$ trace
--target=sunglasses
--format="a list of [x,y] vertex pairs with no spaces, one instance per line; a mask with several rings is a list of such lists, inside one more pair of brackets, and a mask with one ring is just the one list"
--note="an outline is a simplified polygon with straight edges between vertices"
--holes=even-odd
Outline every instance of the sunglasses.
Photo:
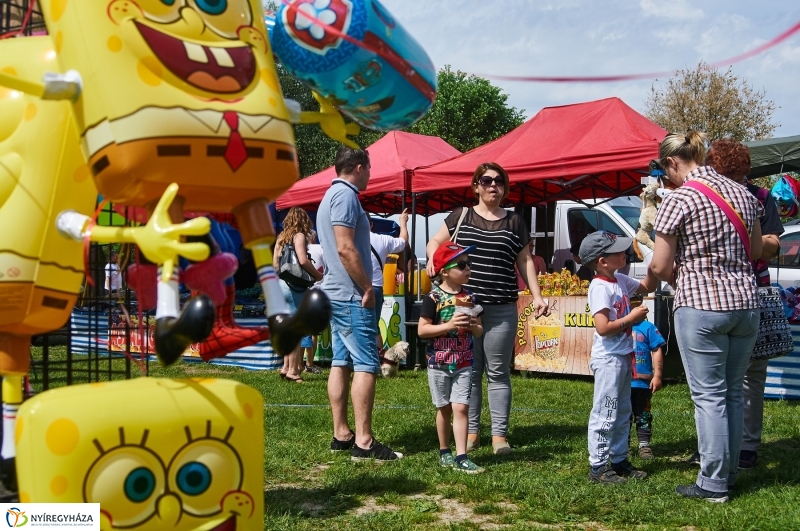
[[498,175],[499,176],[494,177],[487,175],[483,175],[478,180],[479,184],[485,187],[491,186],[493,184],[497,186],[504,186],[505,184],[503,177]]
[[455,263],[451,265],[444,267],[443,270],[447,270],[452,269],[457,267],[460,270],[466,270],[469,266],[471,269],[471,260],[464,260]]

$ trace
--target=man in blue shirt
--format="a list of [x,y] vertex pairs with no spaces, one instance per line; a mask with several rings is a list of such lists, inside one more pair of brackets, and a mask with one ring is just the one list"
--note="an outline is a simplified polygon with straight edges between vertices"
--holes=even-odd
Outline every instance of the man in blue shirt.
[[[374,401],[376,378],[381,371],[376,340],[377,329],[374,312],[375,298],[371,275],[370,225],[368,217],[359,203],[358,192],[366,189],[370,176],[370,161],[367,151],[342,147],[337,154],[335,162],[336,177],[322,200],[317,215],[317,228],[325,259],[325,270],[321,288],[330,299],[333,313],[331,324],[333,356],[331,372],[328,381],[328,392],[332,411],[334,431],[331,452],[351,450],[351,460],[373,459],[383,461],[398,460],[403,456],[375,440],[372,431],[372,413]],[[348,388],[352,396],[355,421],[355,433],[349,428],[347,415],[348,405]],[[350,374],[354,377],[350,386]]]

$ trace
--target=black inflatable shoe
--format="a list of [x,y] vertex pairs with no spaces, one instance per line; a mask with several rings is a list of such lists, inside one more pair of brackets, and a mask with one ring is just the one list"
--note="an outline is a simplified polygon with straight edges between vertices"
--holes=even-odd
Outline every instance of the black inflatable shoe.
[[168,366],[177,361],[189,345],[202,341],[211,333],[215,318],[215,310],[211,298],[206,295],[198,295],[190,300],[183,309],[179,317],[163,317],[156,320],[155,335],[155,344],[157,357],[163,366]]
[[0,459],[0,479],[2,479],[2,484],[8,492],[0,494],[3,497],[8,497],[9,494],[14,495],[17,491],[17,479],[15,463],[15,457],[5,458]]
[[279,314],[269,317],[268,322],[270,330],[270,338],[274,352],[284,356],[290,354],[304,336],[319,334],[329,325],[332,312],[330,301],[322,291],[313,287],[306,292],[297,311],[294,315]]

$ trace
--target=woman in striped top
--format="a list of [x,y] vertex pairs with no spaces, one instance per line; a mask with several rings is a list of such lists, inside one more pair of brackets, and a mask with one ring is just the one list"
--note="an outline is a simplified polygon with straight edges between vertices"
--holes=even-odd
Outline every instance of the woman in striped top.
[[[480,164],[472,176],[472,188],[478,201],[476,206],[454,210],[427,246],[427,254],[430,258],[439,246],[451,239],[464,246],[476,246],[470,254],[471,264],[471,278],[465,287],[476,295],[485,312],[483,316],[484,336],[475,339],[472,390],[470,398],[468,450],[478,446],[482,396],[482,378],[486,372],[492,427],[492,444],[494,453],[499,455],[512,453],[507,438],[511,399],[510,369],[517,318],[516,304],[518,292],[515,265],[533,296],[536,316],[547,312],[547,305],[541,297],[532,258],[527,249],[529,233],[522,217],[499,206],[509,193],[509,179],[505,170],[495,162]],[[428,259],[428,275],[433,276],[433,261]]]

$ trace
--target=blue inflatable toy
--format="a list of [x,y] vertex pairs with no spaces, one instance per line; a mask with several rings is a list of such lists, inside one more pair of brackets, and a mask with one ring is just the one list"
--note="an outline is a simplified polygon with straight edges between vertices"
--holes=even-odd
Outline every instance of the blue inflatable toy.
[[436,94],[436,72],[429,56],[377,0],[291,0],[282,5],[274,19],[266,21],[273,50],[286,69],[332,105],[362,126],[378,130],[393,130],[406,128],[422,117],[432,105]]

